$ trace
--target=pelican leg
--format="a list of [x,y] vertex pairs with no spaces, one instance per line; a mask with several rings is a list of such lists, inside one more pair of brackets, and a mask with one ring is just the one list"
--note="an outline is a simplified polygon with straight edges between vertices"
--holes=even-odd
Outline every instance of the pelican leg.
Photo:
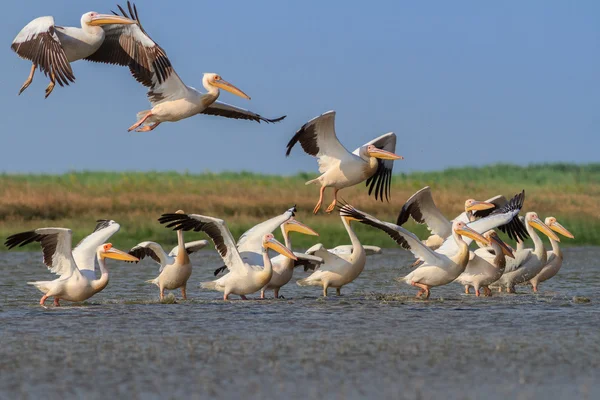
[[186,287],[186,285],[185,285],[181,287],[182,296],[184,300],[187,300]]
[[52,70],[50,76],[50,83],[47,87],[45,91],[45,98],[47,98],[52,92],[55,86],[55,75],[54,70]]
[[59,307],[60,307],[59,299],[58,297],[54,297],[54,306]]
[[423,290],[419,292],[417,296],[418,297],[420,297],[424,292],[425,296],[425,299],[428,299],[430,295],[430,287],[427,285],[415,282],[411,282],[411,285],[414,286],[418,287]]
[[163,301],[164,299],[164,288],[161,287],[160,290],[160,300]]
[[327,293],[328,285],[324,285],[323,288],[323,297],[327,297]]
[[514,286],[510,285],[507,288],[507,293],[514,293],[512,294],[516,293],[515,290]]
[[227,301],[228,299],[229,293],[224,293],[223,298],[224,301]]
[[279,288],[275,288],[274,291],[274,298],[277,299],[279,298]]
[[261,290],[260,299],[265,299],[265,290],[263,289]]
[[18,94],[19,95],[26,89],[27,89],[32,82],[37,65],[34,63],[33,62],[30,73],[27,79],[22,86]]
[[486,297],[490,297],[492,295],[492,291],[490,290],[488,286],[483,286],[484,294]]
[[323,201],[324,190],[327,187],[323,186],[320,188],[320,195],[319,200],[315,207],[313,211],[314,214],[317,214],[320,208]]
[[137,128],[143,124],[151,115],[152,117],[152,113],[150,110],[145,116],[129,128],[128,131],[129,132]]
[[469,288],[470,290],[470,285],[465,285],[465,294],[470,294]]
[[340,189],[334,189],[334,199],[331,204],[330,204],[326,210],[326,213],[331,213],[334,209],[336,205],[337,201],[337,194],[339,190]]
[[155,124],[149,125],[136,129],[136,132],[146,132],[154,130],[154,129],[160,125],[160,122],[156,122]]
[[44,303],[49,296],[48,295],[44,295],[40,300],[40,304],[43,308],[44,306],[45,308]]
[[475,293],[477,297],[480,297],[480,293],[479,288],[475,288]]
[[533,291],[534,293],[538,293],[538,291],[537,284],[533,284],[532,282]]
[[341,296],[341,288],[336,288],[336,294],[337,296]]
[[240,295],[241,299],[244,300],[248,300],[248,298],[244,295]]
[[502,292],[502,288],[501,285],[498,289],[498,292],[501,293]]

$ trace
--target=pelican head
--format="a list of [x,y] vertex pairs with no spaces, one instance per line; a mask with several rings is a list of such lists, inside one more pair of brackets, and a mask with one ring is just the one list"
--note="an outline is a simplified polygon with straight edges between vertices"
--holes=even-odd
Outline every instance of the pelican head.
[[467,226],[467,224],[461,221],[455,221],[453,225],[453,230],[459,235],[468,237],[484,245],[485,246],[489,246],[490,244],[489,240],[482,235],[471,228]]
[[203,86],[210,92],[212,87],[219,88],[246,99],[250,99],[251,98],[242,91],[227,81],[223,80],[221,76],[215,73],[205,73],[203,77]]
[[136,21],[130,19],[122,16],[107,14],[100,14],[96,12],[88,12],[82,16],[81,20],[82,26],[86,25],[91,26],[99,26],[113,24],[118,24],[122,25],[131,24],[136,24]]
[[139,258],[133,256],[129,254],[117,249],[113,247],[111,243],[106,243],[98,247],[97,251],[99,259],[109,258],[123,261],[134,262],[140,262]]
[[284,256],[297,261],[297,258],[290,249],[285,246],[274,238],[273,234],[267,234],[263,236],[263,249],[271,249],[275,251]]
[[550,238],[559,242],[561,241],[558,236],[543,222],[538,217],[537,213],[533,212],[528,212],[525,217],[526,223],[543,233]]
[[373,145],[368,145],[366,148],[366,153],[368,156],[380,159],[387,160],[394,160],[403,159],[403,157],[388,151],[380,149]]
[[572,234],[565,228],[559,223],[558,223],[556,218],[554,217],[547,217],[544,222],[548,227],[554,231],[559,233],[566,237],[570,238],[574,238],[574,235]]
[[292,217],[284,223],[284,229],[286,233],[291,232],[297,232],[302,233],[308,235],[319,236],[319,234],[315,231],[309,227],[303,224]]
[[473,199],[469,199],[465,201],[465,211],[476,211],[490,209],[495,207],[495,205],[491,203],[483,201],[477,201]]
[[487,232],[482,235],[491,242],[490,243],[494,242],[495,243],[501,248],[503,254],[508,257],[512,258],[516,258],[514,256],[514,252],[512,248],[500,239],[500,238],[495,231],[492,230]]

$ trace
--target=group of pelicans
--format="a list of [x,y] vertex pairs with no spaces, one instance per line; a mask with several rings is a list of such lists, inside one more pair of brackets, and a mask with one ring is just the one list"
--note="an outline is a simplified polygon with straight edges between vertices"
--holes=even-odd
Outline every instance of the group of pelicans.
[[[223,220],[198,214],[187,214],[182,211],[161,215],[159,222],[177,231],[178,245],[167,254],[157,242],[142,242],[127,252],[114,248],[107,240],[121,228],[114,220],[99,220],[95,230],[72,250],[72,231],[66,228],[42,228],[9,236],[5,243],[8,249],[39,241],[43,251],[43,260],[50,271],[59,275],[56,280],[30,282],[44,294],[40,301],[42,306],[50,296],[58,307],[61,300],[78,302],[88,299],[108,285],[107,258],[132,262],[148,257],[160,264],[159,276],[149,282],[158,286],[163,300],[165,290],[181,289],[183,299],[187,299],[186,288],[193,269],[188,255],[208,245],[206,240],[184,243],[183,231],[202,231],[211,239],[224,264],[214,275],[229,271],[214,281],[201,283],[203,288],[222,292],[226,301],[232,293],[245,299],[248,294],[272,290],[277,299],[282,287],[291,281],[296,266],[313,271],[311,275],[296,282],[302,286],[320,286],[325,297],[329,288],[335,288],[339,296],[342,287],[356,279],[364,269],[367,255],[382,251],[374,246],[363,246],[350,225],[355,221],[384,231],[399,245],[412,252],[416,259],[414,271],[401,279],[419,289],[418,297],[429,298],[431,288],[457,281],[463,285],[467,293],[472,286],[477,294],[491,295],[491,284],[513,293],[516,285],[530,283],[536,292],[539,284],[555,275],[563,262],[557,232],[572,239],[572,234],[550,216],[543,223],[536,213],[528,212],[524,218],[518,217],[524,201],[524,191],[507,201],[502,195],[485,201],[466,200],[464,213],[450,221],[437,209],[428,186],[410,198],[402,208],[396,224],[382,221],[348,204],[338,204],[338,190],[366,182],[369,194],[382,201],[390,197],[393,162],[403,158],[395,153],[396,135],[391,132],[370,141],[350,153],[339,141],[334,129],[335,111],[329,111],[305,123],[287,143],[286,157],[298,142],[304,151],[318,160],[320,176],[305,183],[320,185],[319,199],[312,212],[319,213],[326,187],[334,188],[333,200],[325,210],[329,213],[337,209],[352,244],[329,249],[319,243],[303,253],[292,252],[290,232],[317,235],[315,231],[295,219],[295,207],[250,229],[236,242]],[[137,8],[128,2],[126,10],[119,5],[120,14],[85,13],[81,19],[81,28],[56,26],[51,16],[37,18],[25,26],[14,40],[11,47],[19,56],[32,62],[30,73],[19,94],[31,84],[37,68],[51,79],[45,95],[50,95],[56,83],[62,86],[75,81],[70,62],[82,59],[128,67],[133,77],[149,89],[147,95],[153,108],[138,113],[137,120],[128,130],[151,131],[164,122],[173,122],[199,114],[274,123],[286,118],[267,119],[253,112],[217,101],[221,89],[247,99],[247,95],[217,74],[207,73],[203,76],[204,94],[184,84],[174,70],[164,50],[151,39],[140,24]],[[433,236],[423,241],[401,226],[410,218],[428,225]],[[500,229],[517,242],[516,251],[500,239],[494,229]],[[552,251],[546,252],[536,229],[551,239]],[[285,243],[278,242],[272,234],[279,226]],[[524,248],[523,240],[532,237],[534,249]],[[480,246],[474,251],[468,250],[472,240]],[[270,249],[280,254],[271,259]],[[101,272],[100,278],[96,277],[96,266]]]

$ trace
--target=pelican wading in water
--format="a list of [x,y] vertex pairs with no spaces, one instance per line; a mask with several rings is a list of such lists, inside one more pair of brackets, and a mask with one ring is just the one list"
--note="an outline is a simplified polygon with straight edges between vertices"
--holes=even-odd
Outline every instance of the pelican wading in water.
[[[192,265],[188,255],[203,248],[208,244],[208,240],[202,240],[185,243],[183,236],[183,231],[177,231],[178,245],[173,248],[168,255],[159,244],[151,241],[141,242],[130,250],[128,253],[140,259],[149,256],[160,265],[159,274],[156,278],[147,282],[155,285],[159,288],[160,300],[164,300],[164,289],[173,290],[181,288],[182,298],[187,300],[186,287],[192,272]],[[178,210],[176,214],[184,214],[183,210]]]
[[45,16],[34,19],[21,30],[12,43],[11,49],[15,51],[19,57],[30,60],[32,64],[29,76],[19,91],[20,95],[31,83],[37,68],[50,78],[50,82],[45,92],[45,97],[50,96],[57,82],[60,86],[68,85],[76,79],[69,63],[82,59],[113,64],[129,65],[129,58],[121,56],[125,51],[120,42],[111,37],[108,41],[107,30],[121,34],[131,31],[136,28],[129,28],[137,22],[123,16],[100,14],[96,12],[87,12],[81,18],[81,28],[56,26],[52,16]]
[[316,215],[322,205],[325,188],[330,187],[334,188],[334,200],[325,211],[329,213],[334,210],[337,202],[337,194],[339,190],[355,185],[366,180],[366,184],[369,188],[369,195],[374,192],[375,198],[383,200],[384,195],[389,201],[393,161],[404,158],[395,154],[396,136],[393,132],[385,134],[363,145],[351,153],[341,144],[336,135],[334,127],[335,117],[335,111],[329,111],[305,123],[296,133],[287,145],[286,156],[289,156],[294,145],[299,142],[306,153],[317,158],[321,176],[305,183],[309,185],[315,183],[321,186],[319,199],[313,211]]
[[[71,251],[72,239],[72,230],[64,228],[42,228],[32,231],[19,233],[8,237],[5,244],[10,250],[16,246],[22,246],[34,242],[38,242],[42,245],[43,261],[50,271],[60,276],[56,280],[49,281],[27,282],[36,287],[44,294],[40,301],[40,305],[44,306],[44,303],[48,297],[54,297],[54,306],[60,306],[59,300],[78,302],[86,300],[102,290],[107,286],[109,279],[109,274],[105,264],[105,259],[110,258],[125,261],[139,261],[137,258],[115,248],[109,242],[96,247],[96,255],[101,273],[100,279],[93,279],[86,276],[81,270],[74,257],[74,252]],[[91,271],[94,268],[92,261]],[[87,269],[91,267],[86,265]]]
[[227,301],[230,294],[236,294],[246,301],[246,295],[257,292],[269,282],[273,273],[271,261],[267,249],[271,249],[292,259],[296,259],[292,251],[276,240],[272,234],[265,234],[261,240],[261,247],[262,259],[260,264],[249,263],[244,261],[236,247],[236,243],[224,221],[216,218],[195,214],[174,214],[164,214],[159,218],[159,222],[169,228],[187,231],[191,230],[204,232],[210,237],[228,269],[229,273],[214,281],[201,283],[202,288],[223,292],[223,299]]
[[[552,246],[552,250],[547,252],[547,261],[545,265],[537,275],[528,282],[533,286],[533,291],[537,293],[539,284],[555,276],[561,268],[563,260],[563,254],[558,242],[551,237],[549,237]],[[573,239],[575,236],[559,223],[555,217],[547,217],[544,222],[552,230],[559,233],[565,237]]]

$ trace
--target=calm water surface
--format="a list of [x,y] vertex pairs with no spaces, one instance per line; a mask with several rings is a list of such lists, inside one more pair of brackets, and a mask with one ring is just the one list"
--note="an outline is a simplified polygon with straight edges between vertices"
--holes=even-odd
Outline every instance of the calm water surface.
[[[189,300],[171,304],[159,304],[157,287],[143,282],[156,276],[158,268],[149,260],[136,265],[109,261],[111,277],[107,288],[84,304],[63,303],[64,307],[44,309],[37,304],[42,294],[24,282],[52,278],[41,263],[41,253],[0,253],[0,398],[171,398],[355,398],[370,397],[420,399],[436,398],[465,399],[600,398],[600,248],[567,248],[566,260],[558,276],[542,285],[540,294],[534,295],[524,286],[517,295],[495,293],[490,299],[464,295],[458,283],[433,289],[430,301],[413,300],[416,290],[393,279],[408,272],[409,254],[397,249],[370,257],[363,275],[342,290],[343,297],[320,298],[320,288],[302,288],[292,283],[280,290],[286,300],[221,301],[221,293],[204,291],[196,287],[199,282],[212,279],[212,270],[222,264],[213,251],[204,251],[192,258],[195,268],[188,286]],[[296,271],[295,279],[306,275],[303,271]]]

